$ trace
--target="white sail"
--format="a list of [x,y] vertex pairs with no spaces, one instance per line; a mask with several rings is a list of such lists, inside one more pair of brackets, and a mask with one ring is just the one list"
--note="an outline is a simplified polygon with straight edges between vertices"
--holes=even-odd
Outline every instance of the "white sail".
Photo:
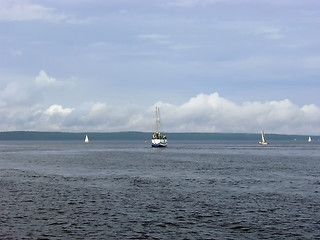
[[87,134],[85,138],[85,143],[89,143],[89,139]]
[[261,135],[262,141],[262,142],[266,142],[264,133],[263,131]]
[[308,142],[312,142],[312,140],[310,136],[309,135]]
[[269,144],[266,139],[264,131],[261,131],[261,141],[258,143],[261,145],[268,145]]

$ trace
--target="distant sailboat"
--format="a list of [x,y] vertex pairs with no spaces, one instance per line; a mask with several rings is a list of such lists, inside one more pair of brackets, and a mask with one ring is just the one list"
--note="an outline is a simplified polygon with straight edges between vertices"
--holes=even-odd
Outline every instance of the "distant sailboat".
[[265,131],[261,131],[261,141],[259,141],[259,144],[262,145],[268,145],[269,144],[266,139],[264,132]]
[[87,134],[84,141],[86,142],[84,143],[89,143],[89,139]]
[[312,142],[312,140],[310,136],[309,135],[308,142]]
[[152,147],[166,147],[167,145],[167,140],[166,135],[161,132],[160,112],[160,111],[159,107],[156,107],[156,125],[154,133],[153,131],[152,140]]

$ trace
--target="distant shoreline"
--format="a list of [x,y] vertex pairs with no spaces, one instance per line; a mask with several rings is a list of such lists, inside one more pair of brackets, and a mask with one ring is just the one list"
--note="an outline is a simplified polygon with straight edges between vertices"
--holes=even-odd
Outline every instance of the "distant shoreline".
[[[5,132],[0,132],[0,141],[21,141],[25,140],[44,141],[80,141],[84,140],[86,133],[89,137],[90,141],[119,140],[142,140],[140,141],[150,140],[152,133],[150,132],[129,131],[121,132],[53,132],[31,131],[7,131]],[[260,141],[260,133],[203,133],[191,132],[189,133],[167,133],[168,139],[169,140],[212,141]],[[266,134],[268,141],[307,141],[308,135],[299,135],[277,134]],[[319,141],[320,136],[311,136],[314,141]]]

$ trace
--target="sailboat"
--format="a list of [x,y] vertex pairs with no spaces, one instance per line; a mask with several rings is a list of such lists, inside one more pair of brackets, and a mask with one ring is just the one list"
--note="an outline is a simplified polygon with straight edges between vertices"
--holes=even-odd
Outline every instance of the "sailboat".
[[259,141],[259,144],[262,145],[268,145],[269,144],[266,139],[264,131],[261,131],[261,141]]
[[165,134],[163,132],[162,134],[161,128],[160,115],[160,111],[159,107],[156,107],[156,122],[155,131],[153,132],[152,139],[152,147],[166,147],[167,145],[167,139]]
[[87,143],[89,143],[89,139],[87,134],[85,137],[85,138],[84,142]]
[[312,142],[312,140],[310,136],[309,135],[308,142]]

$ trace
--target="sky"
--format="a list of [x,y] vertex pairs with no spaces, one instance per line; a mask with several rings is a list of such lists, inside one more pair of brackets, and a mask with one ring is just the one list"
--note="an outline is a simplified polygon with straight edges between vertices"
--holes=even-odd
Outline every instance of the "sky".
[[155,120],[155,107],[160,106],[162,129],[167,132],[206,132],[257,133],[263,129],[266,133],[320,135],[320,0],[161,0],[0,0],[0,131],[10,131],[21,130],[82,132],[153,131]]

